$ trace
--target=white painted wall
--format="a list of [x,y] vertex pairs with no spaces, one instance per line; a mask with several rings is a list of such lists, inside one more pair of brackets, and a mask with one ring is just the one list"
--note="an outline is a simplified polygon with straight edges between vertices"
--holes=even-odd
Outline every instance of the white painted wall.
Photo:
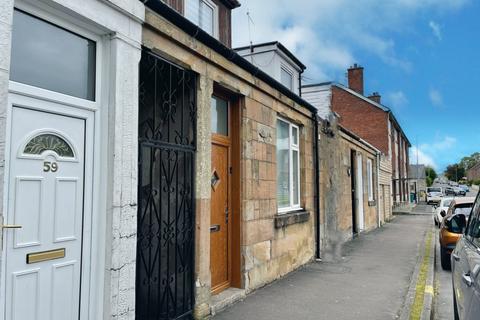
[[[94,194],[95,220],[92,224],[92,242],[96,244],[92,253],[92,272],[95,276],[91,292],[93,304],[91,305],[89,315],[82,315],[82,319],[135,319],[135,276],[137,209],[137,161],[138,67],[141,51],[142,27],[145,11],[143,4],[137,0],[18,0],[14,3],[32,3],[41,9],[102,37],[101,45],[105,49],[102,64],[100,106],[96,113],[96,129],[95,136],[96,146],[95,165],[101,192]],[[6,142],[5,138],[8,102],[11,32],[14,0],[0,0],[0,177],[4,183],[0,185],[0,195],[3,200],[0,210],[2,212],[6,201],[4,172],[9,171],[5,166],[5,159],[9,157],[4,152]]]
[[241,50],[237,50],[237,53],[279,82],[281,82],[281,71],[282,65],[288,69],[293,74],[293,90],[296,94],[300,94],[299,81],[301,70],[297,64],[293,62],[293,61],[274,45],[265,45],[267,46],[254,47],[252,52],[250,48],[248,48]]

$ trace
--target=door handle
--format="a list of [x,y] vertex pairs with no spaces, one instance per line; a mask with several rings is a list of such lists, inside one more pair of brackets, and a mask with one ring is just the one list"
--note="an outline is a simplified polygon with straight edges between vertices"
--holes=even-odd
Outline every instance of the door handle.
[[4,229],[19,229],[23,227],[20,225],[1,225],[1,228]]
[[210,226],[210,231],[211,233],[220,231],[220,225],[217,224],[215,225]]
[[457,254],[453,253],[452,252],[452,257],[453,257],[455,261],[460,261],[460,258]]
[[466,273],[462,275],[462,279],[465,284],[468,286],[466,287],[471,287],[473,285],[473,281],[469,273]]

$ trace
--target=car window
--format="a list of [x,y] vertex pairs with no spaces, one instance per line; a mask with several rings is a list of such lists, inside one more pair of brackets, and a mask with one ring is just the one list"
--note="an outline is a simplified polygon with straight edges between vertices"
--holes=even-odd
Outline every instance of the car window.
[[478,247],[480,247],[480,197],[477,197],[474,207],[473,207],[471,216],[466,234],[469,239]]
[[456,207],[454,213],[455,214],[462,214],[468,217],[470,214],[471,210],[471,206],[467,207]]
[[428,187],[427,192],[441,192],[441,189],[439,188],[429,188]]

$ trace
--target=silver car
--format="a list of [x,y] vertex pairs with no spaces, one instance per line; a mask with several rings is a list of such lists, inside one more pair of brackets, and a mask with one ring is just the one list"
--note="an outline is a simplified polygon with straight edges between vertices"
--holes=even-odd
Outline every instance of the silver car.
[[477,197],[471,213],[465,233],[458,242],[454,250],[451,255],[451,262],[453,282],[453,296],[455,319],[460,320],[478,320],[480,317],[480,197]]

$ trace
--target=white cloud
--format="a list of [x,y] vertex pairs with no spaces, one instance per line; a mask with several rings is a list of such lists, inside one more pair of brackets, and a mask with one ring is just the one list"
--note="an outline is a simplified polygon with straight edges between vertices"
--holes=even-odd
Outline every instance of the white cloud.
[[442,40],[442,33],[441,28],[439,24],[433,21],[430,21],[429,24],[429,26],[432,30],[434,36],[440,41]]
[[427,166],[433,167],[434,169],[438,169],[438,164],[434,161],[433,157],[428,155],[422,150],[416,146],[412,146],[410,150],[411,153],[410,158],[410,163],[413,164],[417,164],[417,157],[418,159],[418,164],[423,164]]
[[[278,40],[285,44],[307,67],[307,76],[316,81],[323,80],[342,79],[347,67],[358,61],[359,53],[373,55],[385,64],[409,72],[413,67],[410,62],[398,53],[393,38],[395,34],[412,32],[413,21],[424,13],[430,15],[434,12],[446,12],[464,7],[469,0],[366,0],[360,1],[338,0],[261,0],[242,0],[242,6],[233,11],[233,47],[248,45],[250,41],[257,43]],[[248,10],[253,21],[250,34],[248,30]]]
[[395,92],[390,92],[386,94],[386,97],[387,105],[391,106],[392,108],[397,110],[401,109],[406,106],[409,102],[406,96],[403,91],[393,91]]
[[433,106],[439,107],[443,106],[443,97],[440,91],[434,88],[431,88],[429,92],[429,97],[431,102]]
[[441,137],[443,138],[438,138],[434,141],[430,143],[425,143],[418,145],[420,146],[414,145],[410,150],[410,163],[415,164],[417,163],[417,155],[418,157],[418,163],[427,165],[431,166],[436,169],[439,169],[438,162],[434,159],[440,159],[445,152],[450,150],[455,147],[457,143],[457,139],[453,137],[447,136]]

